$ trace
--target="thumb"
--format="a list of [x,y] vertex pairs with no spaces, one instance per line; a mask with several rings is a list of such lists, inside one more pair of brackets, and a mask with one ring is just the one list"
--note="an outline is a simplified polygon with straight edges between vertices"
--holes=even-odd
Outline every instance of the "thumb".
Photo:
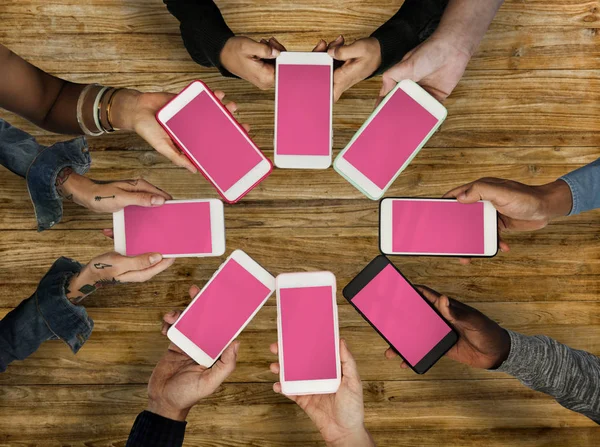
[[400,62],[384,72],[382,77],[383,83],[379,96],[384,97],[397,85],[397,83],[405,79],[409,79],[417,82],[421,79],[416,79],[414,72],[414,68],[410,58]]
[[479,182],[475,182],[462,191],[460,191],[456,194],[456,198],[459,202],[467,204],[470,203],[474,203],[481,200],[488,200],[493,202],[497,197],[497,187],[486,183]]
[[228,346],[222,354],[220,359],[215,363],[205,375],[207,381],[208,387],[212,390],[216,389],[236,368],[237,355],[240,343],[238,341],[234,341],[230,346]]
[[273,59],[280,55],[280,51],[279,50],[271,46],[266,43],[261,43],[253,41],[248,43],[248,52],[251,56],[255,56],[261,59]]
[[359,374],[357,368],[356,362],[349,349],[344,339],[340,339],[340,356],[342,371],[342,375],[350,379],[356,379],[360,380]]
[[451,308],[450,300],[446,295],[442,295],[436,303],[436,307],[447,321],[454,325],[457,321],[455,316]]
[[163,196],[146,192],[134,191],[132,192],[126,191],[121,192],[122,198],[122,205],[125,206],[135,205],[143,207],[155,207],[160,206],[164,204],[166,200]]

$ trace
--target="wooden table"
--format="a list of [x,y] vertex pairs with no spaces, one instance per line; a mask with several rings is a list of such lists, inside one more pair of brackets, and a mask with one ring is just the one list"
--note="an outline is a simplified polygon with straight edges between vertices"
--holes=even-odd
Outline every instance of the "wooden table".
[[[596,159],[600,151],[600,6],[599,0],[506,0],[457,89],[445,103],[450,113],[441,129],[389,190],[388,195],[437,197],[456,185],[485,176],[499,176],[534,184],[544,183]],[[168,342],[160,334],[160,317],[165,311],[186,306],[190,284],[203,285],[224,258],[178,260],[172,268],[145,285],[124,285],[95,294],[84,302],[96,324],[93,335],[76,357],[59,341],[47,343],[25,362],[15,362],[0,378],[0,446],[123,446],[136,414],[146,406],[146,382]],[[564,409],[544,394],[532,392],[507,375],[475,370],[445,359],[424,376],[418,376],[383,358],[385,343],[338,295],[341,332],[357,359],[365,390],[366,423],[380,446],[549,446],[598,446],[600,431],[590,420]],[[191,61],[181,43],[177,23],[159,0],[3,0],[0,6],[0,41],[42,69],[71,80],[176,92],[198,77],[240,104],[240,120],[251,124],[254,140],[272,158],[273,91],[260,91],[244,81],[223,78],[214,70],[201,68]],[[512,252],[463,266],[453,259],[419,257],[394,259],[408,278],[468,302],[508,328],[528,334],[546,334],[572,346],[600,354],[600,259],[598,211],[557,221],[539,233],[507,235]],[[227,247],[243,249],[273,273],[329,269],[336,274],[340,290],[378,251],[378,203],[369,201],[331,169],[324,172],[277,170],[239,204],[226,207]],[[322,444],[312,423],[295,404],[273,393],[268,344],[276,339],[276,303],[273,297],[242,334],[238,368],[225,386],[191,412],[186,437],[188,446],[302,446]],[[67,203],[62,224],[38,235],[24,181],[4,169],[0,169],[0,317],[30,295],[55,258],[62,254],[85,262],[113,247],[99,230],[112,227],[111,215],[98,215]],[[275,36],[292,50],[309,50],[320,37],[330,41],[342,32],[350,40],[369,34],[397,10],[401,0],[291,1],[218,1],[232,30],[257,38]],[[93,166],[89,176],[99,179],[143,177],[179,198],[218,197],[206,181],[172,165],[134,135],[120,134],[91,140]],[[352,88],[334,107],[335,156],[371,112],[381,79],[376,77]],[[48,143],[65,138],[48,134],[4,111],[0,115]]]

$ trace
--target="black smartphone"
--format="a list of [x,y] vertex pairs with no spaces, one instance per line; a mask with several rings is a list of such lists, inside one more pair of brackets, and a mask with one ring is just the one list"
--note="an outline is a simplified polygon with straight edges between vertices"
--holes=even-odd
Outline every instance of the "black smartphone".
[[385,256],[380,255],[370,262],[343,290],[343,295],[349,302],[404,360],[416,373],[423,374],[433,366],[458,340],[458,334],[429,301],[419,293],[397,268]]

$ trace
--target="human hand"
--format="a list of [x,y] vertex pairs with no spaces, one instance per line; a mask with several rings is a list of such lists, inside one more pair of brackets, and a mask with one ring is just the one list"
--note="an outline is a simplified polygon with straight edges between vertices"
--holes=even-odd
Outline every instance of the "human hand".
[[[446,193],[443,198],[455,198],[462,203],[474,203],[480,200],[489,200],[498,211],[498,225],[499,233],[506,231],[531,231],[543,228],[549,223],[551,219],[569,214],[572,207],[572,195],[569,187],[565,181],[557,180],[546,185],[532,186],[513,181],[495,178],[484,178],[458,187]],[[505,252],[510,250],[508,245],[500,238],[500,249]],[[462,260],[464,264],[469,260]]]
[[111,213],[119,211],[127,206],[134,205],[146,207],[154,207],[163,205],[166,200],[173,199],[169,194],[154,186],[142,179],[132,179],[117,181],[97,181],[80,175],[74,172],[69,166],[61,170],[57,177],[55,184],[59,195],[95,212]]
[[[431,302],[442,315],[454,328],[459,334],[458,342],[445,354],[452,359],[472,367],[486,369],[496,369],[505,361],[509,354],[511,345],[510,337],[506,331],[495,322],[477,310],[460,302],[442,295],[431,289],[421,286],[416,286],[422,295]],[[385,353],[385,357],[389,359],[398,356],[392,348],[388,348]],[[402,361],[401,368],[409,367]]]
[[379,95],[381,101],[402,79],[409,79],[416,82],[438,100],[443,101],[449,96],[460,80],[471,57],[471,53],[446,39],[438,37],[435,34],[404,56],[402,61],[393,66],[383,73],[383,84]]
[[235,36],[228,39],[223,48],[220,54],[220,60],[223,67],[233,74],[248,81],[262,90],[270,89],[275,84],[275,68],[272,61],[279,55],[281,51],[285,51],[282,45],[273,38],[266,41],[257,42],[247,37],[239,36]]
[[334,60],[342,62],[334,71],[334,101],[337,101],[345,91],[357,83],[372,75],[378,68],[382,62],[380,45],[378,40],[373,37],[359,39],[351,44],[345,45],[344,37],[340,35],[337,39],[329,43],[327,52]]
[[[362,384],[357,369],[356,363],[343,338],[340,342],[340,355],[342,371],[341,385],[335,394],[327,394],[292,396],[286,396],[300,406],[316,425],[328,446],[346,446],[350,447],[371,446],[375,445],[364,425],[364,409]],[[272,363],[269,370],[275,374],[279,374],[280,368],[278,363]],[[270,347],[270,351],[277,356],[278,350],[278,343],[273,343]],[[281,393],[281,385],[278,381],[273,386],[275,393]]]
[[[169,136],[156,119],[156,113],[177,95],[170,93],[142,93],[135,90],[123,89],[115,93],[111,113],[111,121],[117,129],[134,131],[156,150],[167,158],[177,166],[184,167],[193,173],[197,172],[196,166],[178,149]],[[233,101],[224,105],[232,114],[237,110],[237,106]],[[223,91],[214,91],[215,95],[222,103],[225,96]],[[246,124],[241,125],[248,131],[250,127]]]
[[76,275],[72,277],[65,288],[68,299],[75,303],[80,301],[98,289],[110,285],[132,282],[145,282],[174,264],[175,258],[165,259],[158,253],[150,253],[129,257],[121,255],[115,252],[109,252],[93,259]]
[[[210,369],[199,365],[171,342],[167,352],[156,365],[148,384],[148,393],[149,399],[148,410],[154,413],[170,419],[184,421],[191,408],[202,399],[212,394],[235,369],[239,343],[235,341],[225,349],[220,358]],[[182,312],[174,311],[165,315],[161,334],[166,335],[168,329],[179,317]],[[198,287],[192,286],[189,291],[190,297],[195,297],[199,292]]]

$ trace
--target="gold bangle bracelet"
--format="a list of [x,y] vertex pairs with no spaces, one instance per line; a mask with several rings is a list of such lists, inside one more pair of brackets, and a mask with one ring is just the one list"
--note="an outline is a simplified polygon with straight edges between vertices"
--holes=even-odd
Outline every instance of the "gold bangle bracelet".
[[116,130],[120,130],[116,128],[112,125],[112,123],[110,117],[111,108],[113,103],[113,99],[114,99],[118,91],[123,90],[123,88],[116,88],[109,98],[107,105],[107,113],[106,118],[107,116],[107,121],[111,130],[108,132],[113,132]]

